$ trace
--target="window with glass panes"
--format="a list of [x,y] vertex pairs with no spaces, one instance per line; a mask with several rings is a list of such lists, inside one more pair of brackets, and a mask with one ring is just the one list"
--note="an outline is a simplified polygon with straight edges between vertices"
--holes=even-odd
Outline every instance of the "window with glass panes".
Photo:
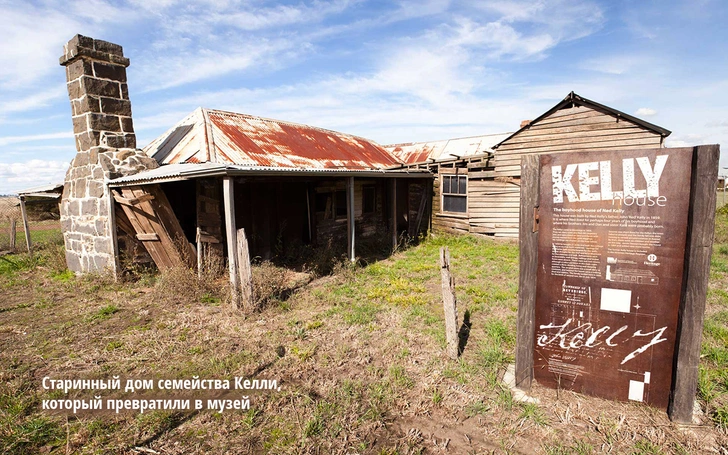
[[456,212],[467,213],[467,175],[443,175],[441,191],[442,195],[442,210],[448,212]]

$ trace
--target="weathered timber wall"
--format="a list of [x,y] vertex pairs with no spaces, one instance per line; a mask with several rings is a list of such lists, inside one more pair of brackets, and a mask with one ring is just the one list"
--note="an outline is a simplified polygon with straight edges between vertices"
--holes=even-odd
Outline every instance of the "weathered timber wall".
[[662,147],[662,137],[658,134],[628,121],[582,106],[560,110],[534,124],[503,143],[497,148],[495,156],[495,176],[520,176],[520,158],[526,154],[628,149],[653,148]]

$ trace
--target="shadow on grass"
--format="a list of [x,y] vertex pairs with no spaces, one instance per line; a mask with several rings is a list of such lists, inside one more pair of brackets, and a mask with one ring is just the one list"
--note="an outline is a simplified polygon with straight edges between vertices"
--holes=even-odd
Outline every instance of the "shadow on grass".
[[166,433],[177,428],[186,422],[190,420],[199,414],[199,411],[193,411],[193,412],[182,414],[174,414],[165,420],[164,424],[160,425],[160,428],[147,438],[137,442],[128,447],[128,450],[135,454],[134,449],[140,448],[145,448]]
[[470,311],[466,310],[464,317],[463,323],[460,328],[458,334],[458,356],[462,355],[466,346],[468,342],[469,337],[472,324],[470,320]]

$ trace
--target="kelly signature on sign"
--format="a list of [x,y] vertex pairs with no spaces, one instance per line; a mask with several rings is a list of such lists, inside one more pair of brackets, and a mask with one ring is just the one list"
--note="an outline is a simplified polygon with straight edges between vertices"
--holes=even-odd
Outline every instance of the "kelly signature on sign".
[[[604,326],[595,330],[592,323],[583,323],[571,328],[573,319],[568,319],[560,326],[553,323],[538,326],[540,330],[559,329],[555,334],[543,333],[537,333],[537,345],[542,347],[549,346],[557,346],[567,350],[585,348],[592,348],[602,345],[612,347],[619,346],[615,341],[618,336],[627,330],[627,324],[611,332],[611,326]],[[644,339],[652,337],[647,343],[625,356],[620,364],[624,364],[644,352],[650,347],[668,340],[662,337],[667,327],[662,328],[649,332],[636,331],[626,339],[622,340],[622,344],[631,339]]]

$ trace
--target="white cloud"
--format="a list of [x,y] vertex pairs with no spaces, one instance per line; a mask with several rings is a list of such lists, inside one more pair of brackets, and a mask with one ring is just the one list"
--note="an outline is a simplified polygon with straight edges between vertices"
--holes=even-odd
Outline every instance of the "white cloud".
[[73,138],[73,133],[69,131],[67,132],[60,132],[29,135],[17,136],[8,136],[0,137],[0,146],[5,146],[11,144],[29,142],[45,141],[50,140]]
[[605,20],[601,7],[595,1],[571,0],[541,0],[537,1],[525,0],[518,0],[514,1],[498,1],[476,2],[475,6],[485,11],[495,12],[500,16],[498,21],[506,23],[529,23],[540,25],[557,41],[573,40],[586,36],[601,28]]
[[39,6],[28,2],[0,2],[0,60],[6,63],[0,66],[0,84],[3,90],[25,88],[31,86],[53,72],[59,71],[58,60],[61,55],[64,44],[77,33],[94,36],[104,29],[104,24],[133,23],[136,14],[133,10],[123,9],[103,0],[91,0],[87,1],[74,1],[67,4],[60,4],[41,2]]
[[212,16],[212,22],[229,25],[237,29],[249,31],[271,28],[279,28],[293,24],[306,23],[315,23],[330,15],[341,13],[352,3],[347,0],[329,2],[314,2],[311,6],[300,4],[295,6],[285,5],[277,5],[271,8],[263,8],[237,12],[223,12]]
[[666,63],[653,55],[629,54],[619,54],[615,55],[602,55],[598,57],[581,61],[578,65],[579,68],[584,70],[603,73],[611,75],[620,75],[638,72],[648,68],[657,68]]
[[81,23],[66,15],[56,11],[38,8],[28,4],[20,8],[15,8],[5,5],[0,6],[0,43],[0,59],[5,63],[0,66],[0,86],[5,90],[12,88],[26,87],[41,79],[53,71],[58,71],[58,59],[62,52],[62,45],[76,33],[84,28]]
[[204,49],[194,52],[185,52],[176,55],[172,54],[162,58],[155,56],[142,59],[139,79],[145,81],[145,88],[143,92],[159,90],[178,86],[202,80],[221,77],[234,72],[240,73],[253,68],[259,70],[263,67],[280,63],[271,57],[291,48],[294,44],[285,41],[273,42],[267,42],[263,41],[247,46],[242,45],[223,51]]
[[29,111],[48,106],[60,98],[64,98],[67,92],[65,85],[59,84],[45,90],[34,92],[28,96],[16,98],[10,98],[0,102],[0,123],[3,123],[2,116],[6,114]]
[[25,162],[0,163],[0,194],[13,194],[21,190],[47,184],[63,182],[66,171],[69,166],[68,162],[53,160],[44,160],[35,159]]
[[648,117],[653,116],[657,114],[657,110],[650,108],[642,107],[636,110],[634,114],[634,115],[638,117]]
[[466,18],[458,18],[452,28],[452,35],[436,37],[441,40],[445,38],[447,47],[466,47],[485,50],[491,58],[499,58],[503,56],[509,56],[516,59],[523,59],[535,56],[539,56],[545,51],[557,44],[558,40],[547,33],[540,33],[529,35],[519,32],[510,25],[499,22],[491,22],[481,25],[477,22]]

